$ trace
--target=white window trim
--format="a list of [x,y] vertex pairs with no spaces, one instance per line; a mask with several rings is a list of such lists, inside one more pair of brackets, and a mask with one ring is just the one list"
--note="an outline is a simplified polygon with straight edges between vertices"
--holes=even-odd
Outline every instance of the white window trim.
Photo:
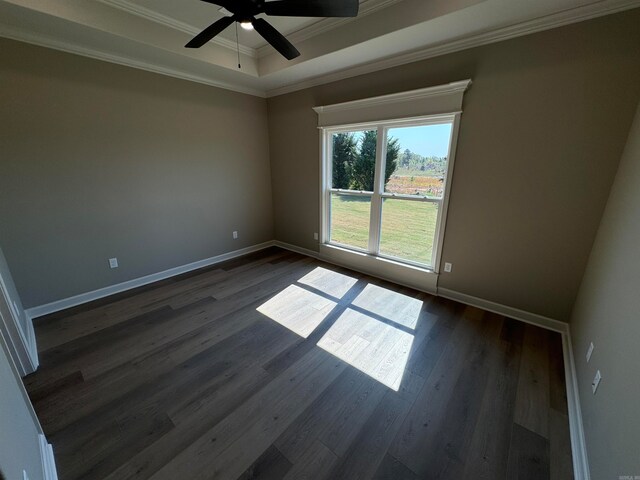
[[[442,259],[442,253],[457,146],[464,93],[472,83],[470,79],[438,86],[314,108],[318,116],[320,151],[320,188],[319,195],[320,217],[319,255],[332,262],[418,289],[435,293]],[[445,181],[445,190],[441,199],[434,241],[434,257],[430,268],[408,261],[356,249],[352,247],[329,243],[330,219],[330,196],[332,133],[377,128],[381,125],[385,128],[441,123],[445,121],[452,122],[448,164]],[[381,144],[387,135],[378,135],[377,156],[386,154],[386,146]],[[377,216],[370,225],[379,236],[381,216]],[[374,199],[371,193],[349,191],[349,194],[372,196],[372,212],[376,212],[373,205]],[[382,180],[376,177],[376,185]],[[418,201],[434,201],[429,198]],[[384,198],[381,192],[378,201]],[[400,194],[394,198],[404,198]],[[410,200],[419,200],[415,196]]]

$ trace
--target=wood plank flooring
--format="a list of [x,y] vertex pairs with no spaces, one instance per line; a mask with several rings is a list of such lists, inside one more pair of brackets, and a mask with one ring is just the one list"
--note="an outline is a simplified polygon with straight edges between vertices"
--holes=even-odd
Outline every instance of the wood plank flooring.
[[86,479],[396,479],[573,479],[561,335],[491,313],[418,292],[273,247],[263,251],[45,317],[35,321],[42,367],[24,381],[55,454],[61,480]]

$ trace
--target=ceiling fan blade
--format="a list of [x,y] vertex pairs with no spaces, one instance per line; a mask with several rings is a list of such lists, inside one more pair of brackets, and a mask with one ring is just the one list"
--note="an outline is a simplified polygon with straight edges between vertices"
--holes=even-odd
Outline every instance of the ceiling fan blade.
[[289,60],[291,60],[299,56],[300,52],[279,32],[270,24],[265,20],[261,18],[251,20],[256,31],[282,55]]
[[223,17],[205,29],[184,46],[190,48],[198,48],[202,46],[208,42],[234,22],[236,20],[232,17]]
[[359,0],[278,0],[264,3],[264,11],[267,15],[282,16],[309,17],[353,17],[357,16],[359,8]]

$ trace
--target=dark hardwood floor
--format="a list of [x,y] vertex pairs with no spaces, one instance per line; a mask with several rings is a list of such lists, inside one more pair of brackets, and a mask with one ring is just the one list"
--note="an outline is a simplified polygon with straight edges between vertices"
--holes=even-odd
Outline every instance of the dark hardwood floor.
[[333,266],[300,255],[273,248],[36,320],[42,367],[24,380],[45,432],[54,449],[61,479],[294,479],[572,479],[572,468],[561,338],[559,334]]

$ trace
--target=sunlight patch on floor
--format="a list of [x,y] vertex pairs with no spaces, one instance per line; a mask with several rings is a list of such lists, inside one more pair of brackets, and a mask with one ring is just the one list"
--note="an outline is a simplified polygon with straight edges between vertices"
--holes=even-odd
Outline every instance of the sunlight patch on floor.
[[336,321],[318,343],[320,347],[356,368],[395,391],[399,389],[414,339],[413,335],[379,321],[371,317],[351,309],[347,309]]
[[300,279],[298,283],[312,287],[333,297],[340,299],[354,286],[358,279],[320,267],[318,267]]
[[258,311],[302,337],[307,338],[335,307],[337,303],[295,285],[291,285],[257,308]]
[[[416,328],[423,305],[422,301],[379,286],[368,284],[352,302],[353,308],[347,308],[328,329],[316,345],[395,391],[399,390],[415,336],[404,330]],[[258,307],[258,311],[302,337],[307,338],[325,319],[356,284],[357,279],[322,267],[318,267]],[[323,295],[337,300],[332,301]]]
[[353,305],[371,312],[408,328],[415,329],[423,304],[420,300],[377,286],[369,284],[364,289],[352,303]]

